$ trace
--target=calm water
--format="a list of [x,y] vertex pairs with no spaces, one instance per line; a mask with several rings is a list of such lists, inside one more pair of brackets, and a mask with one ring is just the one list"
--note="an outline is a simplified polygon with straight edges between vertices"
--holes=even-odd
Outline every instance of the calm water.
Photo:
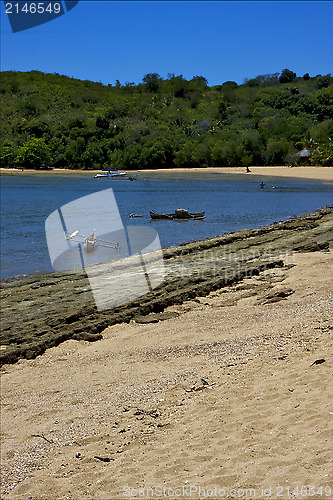
[[[316,181],[253,176],[240,176],[224,174],[197,174],[195,178],[187,173],[148,178],[142,172],[136,182],[121,180],[94,179],[93,174],[87,175],[64,176],[48,174],[43,175],[1,176],[1,222],[2,232],[1,255],[1,274],[3,278],[21,274],[52,271],[46,243],[44,224],[48,215],[63,205],[80,197],[108,188],[112,186],[124,226],[147,225],[155,228],[158,232],[162,246],[169,246],[209,237],[244,228],[254,228],[293,216],[310,212],[333,202],[333,184],[326,184]],[[172,212],[177,208],[185,208],[191,211],[206,211],[205,221],[150,221],[149,209],[159,212]],[[132,213],[143,214],[142,218],[132,219],[128,216]],[[265,189],[259,189],[262,179],[265,183]]]

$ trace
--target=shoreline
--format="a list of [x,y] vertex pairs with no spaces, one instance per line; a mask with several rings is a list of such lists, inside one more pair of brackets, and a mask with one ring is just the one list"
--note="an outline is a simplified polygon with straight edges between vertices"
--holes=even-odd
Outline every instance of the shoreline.
[[[2,323],[3,333],[0,360],[1,364],[14,363],[23,358],[33,359],[50,348],[71,339],[93,342],[101,339],[101,334],[107,326],[129,322],[136,318],[162,312],[169,306],[191,300],[241,281],[248,276],[258,275],[265,270],[285,265],[277,256],[284,252],[287,260],[294,252],[306,251],[311,252],[329,248],[332,239],[333,221],[333,206],[323,208],[313,213],[254,229],[245,229],[173,248],[163,249],[163,259],[165,270],[165,278],[162,284],[145,295],[138,293],[139,301],[135,299],[111,309],[97,311],[87,275],[80,270],[76,272],[57,272],[3,283],[1,288],[2,302]],[[123,267],[122,261],[113,261],[114,272]],[[134,271],[140,276],[141,266]],[[22,331],[21,322],[26,326]]]
[[[250,166],[251,173],[246,173],[244,167],[238,167],[230,168],[224,167],[192,168],[181,168],[145,170],[129,170],[130,175],[162,176],[172,176],[172,174],[189,175],[196,175],[229,174],[242,175],[248,177],[254,176],[267,177],[279,177],[318,180],[328,182],[333,182],[333,167],[311,166],[298,166],[294,167],[286,166]],[[65,175],[83,175],[92,176],[101,170],[74,170],[70,169],[36,170],[29,170],[27,169],[22,171],[17,169],[1,168],[0,175]]]

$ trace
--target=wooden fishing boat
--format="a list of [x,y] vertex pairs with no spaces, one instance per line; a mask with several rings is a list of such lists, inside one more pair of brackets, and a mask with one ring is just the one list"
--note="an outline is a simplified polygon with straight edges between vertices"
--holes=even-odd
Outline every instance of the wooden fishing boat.
[[150,215],[152,219],[156,219],[177,220],[187,220],[192,219],[196,220],[201,219],[201,220],[205,218],[205,212],[191,213],[184,209],[178,209],[173,213],[165,214],[159,214],[151,210]]
[[77,230],[72,233],[65,231],[65,239],[69,241],[73,241],[82,244],[84,249],[89,252],[95,251],[95,247],[101,246],[102,247],[110,248],[120,251],[120,244],[101,239],[96,237],[95,232],[95,228],[92,233],[88,236],[84,236],[80,234],[80,230]]

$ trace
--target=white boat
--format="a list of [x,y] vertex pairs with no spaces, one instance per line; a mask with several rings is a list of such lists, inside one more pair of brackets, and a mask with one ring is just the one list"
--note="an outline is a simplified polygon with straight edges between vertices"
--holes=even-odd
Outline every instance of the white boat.
[[93,232],[90,236],[86,237],[84,237],[83,244],[87,251],[93,251],[95,247],[97,240],[95,233],[95,228]]
[[83,244],[85,250],[89,252],[95,250],[95,247],[98,246],[115,249],[119,252],[120,250],[120,244],[97,238],[95,234],[95,228],[92,233],[88,236],[84,236],[79,234],[81,230],[77,230],[72,233],[65,231],[65,240],[72,241]]
[[102,172],[107,172],[102,174],[99,173],[94,176],[94,178],[112,178],[110,179],[117,178],[126,177],[127,175],[127,173],[125,172],[121,172],[116,169],[102,169]]

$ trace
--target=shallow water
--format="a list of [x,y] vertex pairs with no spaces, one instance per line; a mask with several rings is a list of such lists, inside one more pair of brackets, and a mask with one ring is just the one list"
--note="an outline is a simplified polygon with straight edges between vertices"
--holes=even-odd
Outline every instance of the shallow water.
[[[48,252],[45,234],[45,221],[49,214],[63,205],[84,196],[112,187],[121,217],[124,226],[142,225],[155,228],[158,232],[161,244],[164,247],[201,239],[245,228],[254,228],[293,216],[314,211],[321,207],[333,203],[333,184],[325,184],[318,181],[255,176],[212,173],[182,173],[170,172],[168,176],[155,174],[149,178],[143,173],[139,174],[137,181],[98,179],[93,179],[93,174],[59,175],[46,174],[42,175],[10,175],[1,177],[1,224],[2,230],[1,257],[1,277],[6,277],[37,272],[48,272],[53,270]],[[159,212],[172,212],[178,208],[185,208],[192,212],[206,211],[205,221],[193,220],[179,222],[162,220],[151,221],[148,210]],[[141,218],[130,218],[130,213],[143,214]],[[260,189],[261,180],[265,183],[264,189]]]

